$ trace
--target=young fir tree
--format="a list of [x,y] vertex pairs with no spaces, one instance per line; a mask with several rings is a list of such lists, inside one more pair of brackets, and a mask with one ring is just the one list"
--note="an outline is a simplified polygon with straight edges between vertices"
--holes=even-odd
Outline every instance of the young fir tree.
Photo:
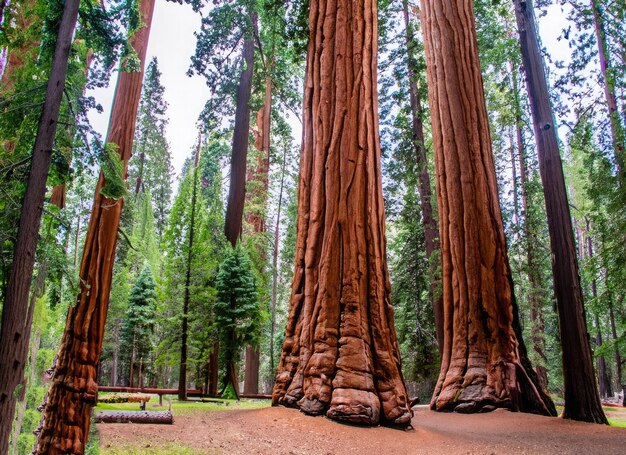
[[241,350],[244,346],[257,344],[258,340],[261,321],[261,311],[258,298],[256,278],[252,263],[244,249],[239,245],[228,250],[220,266],[216,284],[217,292],[217,300],[215,304],[215,322],[218,328],[220,336],[220,345],[226,362],[225,369],[224,389],[232,385],[236,398],[238,398],[238,382],[236,368]]
[[[155,283],[150,266],[146,265],[139,275],[132,288],[125,316],[121,339],[121,344],[129,349],[125,350],[129,371],[130,383],[142,387],[144,383],[143,378],[146,374],[146,368],[151,368],[149,357],[152,350],[152,338],[155,320],[156,298]],[[134,381],[135,374],[139,380]]]

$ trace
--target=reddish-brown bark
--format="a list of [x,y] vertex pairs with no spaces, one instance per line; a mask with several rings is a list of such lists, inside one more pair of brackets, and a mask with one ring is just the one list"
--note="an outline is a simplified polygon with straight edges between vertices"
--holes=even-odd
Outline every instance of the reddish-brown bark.
[[436,165],[440,236],[442,255],[444,313],[444,345],[440,374],[431,403],[432,409],[465,412],[486,411],[500,407],[549,415],[557,414],[551,400],[541,389],[528,360],[519,327],[497,190],[494,165],[479,61],[472,3],[459,0],[423,0],[422,5],[422,20],[427,62],[428,87]]
[[[243,44],[242,56],[245,65],[240,76],[236,99],[235,125],[234,127],[230,174],[230,182],[225,220],[225,236],[234,248],[241,234],[245,197],[247,153],[249,140],[250,118],[249,102],[251,93],[254,59],[254,38],[252,30],[250,30]],[[251,22],[256,28],[257,18],[256,13],[251,13]]]
[[563,414],[565,418],[600,423],[607,423],[599,398],[585,318],[585,310],[580,282],[572,224],[553,114],[543,62],[538,41],[532,1],[514,0],[523,64],[525,71],[538,155],[541,179],[543,184],[552,255],[552,268],[558,313],[563,363],[565,406]]
[[66,0],[57,36],[56,44],[34,146],[29,173],[20,216],[11,270],[7,285],[0,326],[0,453],[7,453],[9,440],[16,405],[15,389],[22,380],[26,361],[31,327],[31,321],[28,317],[28,303],[46,187],[46,182],[49,172],[60,107],[65,84],[72,37],[77,19],[79,4],[78,0]]
[[324,414],[332,419],[365,424],[376,424],[380,421],[403,425],[409,423],[412,415],[401,371],[399,350],[394,327],[386,255],[385,225],[380,164],[377,87],[377,7],[375,1],[313,0],[310,5],[308,54],[304,96],[303,139],[300,173],[295,269],[285,338],[273,395],[273,404],[296,406],[305,413],[315,415]]
[[[270,160],[270,135],[272,100],[272,81],[268,74],[265,79],[265,98],[263,107],[258,111],[256,120],[257,126],[257,131],[254,144],[258,151],[257,161],[254,171],[249,173],[247,181],[254,181],[255,185],[246,193],[246,197],[254,202],[254,208],[248,211],[247,221],[252,227],[255,234],[266,233],[265,210],[267,204],[269,184],[268,180]],[[258,394],[258,388],[260,357],[260,351],[258,346],[247,346],[245,358],[244,394]],[[265,262],[267,255],[264,242],[258,242],[260,259]]]
[[208,388],[207,393],[211,396],[216,396],[218,391],[218,382],[219,366],[218,362],[219,358],[219,344],[216,340],[213,345],[213,348],[209,356],[208,369],[209,367],[208,376]]
[[[87,440],[92,408],[97,396],[97,367],[100,357],[109,298],[119,223],[124,199],[114,200],[101,195],[101,190],[105,182],[102,172],[97,185],[80,268],[80,291],[75,304],[69,308],[65,331],[61,342],[56,369],[45,408],[43,425],[39,436],[37,454],[82,454]],[[118,145],[117,151],[124,162],[124,176],[131,153],[138,104],[141,91],[145,58],[155,0],[140,0],[140,13],[143,26],[131,37],[131,43],[141,61],[141,70],[137,72],[120,71],[110,120],[107,142]]]

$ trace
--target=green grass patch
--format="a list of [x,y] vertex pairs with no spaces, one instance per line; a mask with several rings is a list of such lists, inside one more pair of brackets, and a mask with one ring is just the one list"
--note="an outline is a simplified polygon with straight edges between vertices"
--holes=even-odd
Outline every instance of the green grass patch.
[[609,418],[608,421],[610,426],[618,427],[622,428],[626,428],[626,419],[615,419]]
[[[172,400],[171,404],[173,415],[190,413],[198,411],[219,411],[228,410],[259,409],[271,406],[270,400],[243,399],[239,401],[235,400],[218,400],[205,402],[195,401],[184,401]],[[99,403],[96,407],[96,411],[105,410],[122,410],[135,411],[140,409],[139,403]],[[164,411],[169,409],[169,403],[165,398],[163,401],[163,406],[159,406],[158,401],[158,397],[152,397],[150,401],[146,403],[146,410],[151,411]]]

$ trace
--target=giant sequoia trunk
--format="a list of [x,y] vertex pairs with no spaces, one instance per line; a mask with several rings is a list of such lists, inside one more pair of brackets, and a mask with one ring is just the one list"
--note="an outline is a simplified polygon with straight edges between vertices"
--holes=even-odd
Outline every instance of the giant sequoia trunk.
[[435,155],[443,279],[444,317],[444,344],[440,374],[431,403],[432,409],[465,412],[487,411],[498,407],[550,415],[556,414],[552,401],[539,386],[537,378],[528,361],[519,326],[496,184],[495,172],[477,46],[472,3],[459,0],[423,0],[422,5],[422,22],[425,38],[429,98]]
[[[264,104],[257,114],[257,125],[258,135],[254,144],[259,153],[254,171],[248,180],[253,179],[257,180],[257,186],[245,196],[255,201],[256,210],[249,210],[248,221],[251,225],[255,234],[261,234],[266,232],[265,211],[267,204],[269,184],[270,146],[270,135],[272,100],[272,81],[268,73],[265,79],[265,97]],[[258,346],[246,346],[244,385],[244,394],[258,394],[258,389],[260,358],[260,350]],[[259,252],[263,265],[266,259],[266,252],[264,242],[259,242]]]
[[31,324],[27,316],[29,306],[28,302],[44,199],[61,102],[66,80],[68,59],[79,6],[79,0],[66,0],[60,24],[48,82],[31,160],[31,164],[20,217],[12,265],[3,305],[0,337],[0,453],[6,453],[16,404],[15,389],[22,380],[27,355]]
[[554,120],[544,68],[537,37],[532,1],[514,0],[523,64],[525,71],[539,161],[540,173],[543,184],[552,254],[552,268],[558,312],[562,350],[565,398],[564,418],[600,423],[607,423],[599,398],[585,318],[585,311],[580,283],[572,225]]
[[[113,200],[102,195],[101,190],[105,182],[102,172],[97,185],[80,268],[80,291],[75,304],[69,308],[66,324],[58,356],[56,369],[45,407],[43,425],[39,437],[37,454],[82,454],[87,440],[92,408],[97,398],[97,369],[101,351],[110,291],[118,227],[124,199]],[[107,141],[118,146],[118,152],[124,163],[124,178],[131,151],[138,105],[142,84],[144,63],[155,0],[140,0],[141,27],[131,38],[131,43],[141,61],[141,70],[137,72],[120,71],[111,116]]]
[[[231,160],[230,181],[225,221],[225,236],[234,248],[241,234],[245,196],[247,153],[249,139],[250,117],[249,103],[251,93],[254,59],[254,33],[250,29],[243,45],[242,55],[245,66],[241,74],[237,90],[235,120]],[[251,13],[250,17],[253,27],[256,27],[256,13]]]
[[410,104],[411,108],[413,141],[416,153],[416,159],[418,171],[419,193],[422,219],[424,226],[425,248],[430,270],[430,297],[432,302],[436,331],[436,336],[440,353],[443,347],[443,297],[439,290],[441,278],[439,274],[439,251],[440,247],[438,238],[437,223],[434,217],[431,200],[432,196],[430,177],[428,170],[428,162],[424,138],[424,131],[422,119],[423,111],[421,103],[421,93],[418,86],[417,79],[413,66],[416,42],[409,20],[408,0],[403,0],[403,14],[404,18],[406,43],[409,56],[408,64]]
[[394,327],[386,255],[385,226],[380,163],[377,90],[377,10],[375,1],[312,0],[310,5],[308,54],[304,96],[303,139],[300,174],[295,268],[286,333],[273,395],[273,404],[296,406],[305,413],[356,423],[375,424],[380,421],[403,425],[410,423],[411,413],[401,371],[399,350]]
[[[228,241],[235,247],[241,234],[246,187],[246,175],[247,153],[249,139],[250,117],[249,103],[251,93],[254,59],[254,37],[257,25],[257,16],[256,12],[250,12],[251,25],[253,29],[249,30],[243,45],[242,55],[245,66],[241,74],[237,91],[235,119],[231,160],[230,182],[225,220],[225,234]],[[228,355],[226,359],[226,371],[224,391],[230,382],[235,393],[239,397],[239,390],[235,364],[235,360],[232,356],[232,349],[227,349]],[[234,332],[228,335],[228,339],[234,339]]]

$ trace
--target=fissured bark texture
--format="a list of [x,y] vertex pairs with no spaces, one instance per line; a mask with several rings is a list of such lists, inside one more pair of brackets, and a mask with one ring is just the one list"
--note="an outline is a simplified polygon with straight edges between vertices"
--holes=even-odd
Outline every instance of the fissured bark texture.
[[486,411],[500,407],[549,415],[556,414],[551,400],[540,387],[528,360],[520,333],[497,191],[493,158],[478,55],[472,3],[459,0],[423,0],[422,5],[422,25],[424,30],[436,171],[440,237],[441,241],[444,311],[444,341],[440,374],[431,403],[432,409],[465,412]]
[[375,1],[313,0],[310,6],[310,32],[305,83],[303,123],[303,146],[301,160],[295,268],[286,333],[273,395],[273,403],[299,407],[306,414],[324,414],[333,419],[364,424],[376,424],[381,421],[398,424],[410,423],[411,413],[400,367],[400,357],[393,321],[386,256],[385,223],[381,181],[377,94],[377,10]]
[[[100,191],[105,182],[101,172],[96,190],[80,268],[80,291],[75,304],[69,308],[66,325],[59,352],[54,376],[45,407],[43,424],[39,436],[37,454],[83,454],[88,434],[92,408],[96,401],[98,387],[97,382],[97,368],[100,357],[109,299],[118,228],[124,199],[115,200],[104,197]],[[126,167],[131,155],[138,104],[142,85],[144,63],[155,0],[140,0],[140,13],[143,26],[131,37],[131,43],[141,62],[141,72],[120,71],[110,122],[107,141],[116,144]]]

